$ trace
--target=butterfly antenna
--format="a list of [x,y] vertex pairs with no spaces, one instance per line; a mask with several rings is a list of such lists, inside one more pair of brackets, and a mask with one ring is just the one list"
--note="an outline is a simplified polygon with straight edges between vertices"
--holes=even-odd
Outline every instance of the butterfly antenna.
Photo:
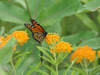
[[25,0],[26,5],[28,13],[30,17],[31,19],[32,17],[30,13],[30,11],[28,5],[27,0]]

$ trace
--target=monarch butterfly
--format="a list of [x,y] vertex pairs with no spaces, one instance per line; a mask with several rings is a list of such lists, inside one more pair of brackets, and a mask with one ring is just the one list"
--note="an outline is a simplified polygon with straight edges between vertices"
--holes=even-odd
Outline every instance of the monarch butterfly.
[[47,31],[46,33],[45,30],[41,27],[39,23],[37,23],[34,19],[30,19],[30,20],[32,24],[24,24],[32,33],[33,38],[38,42],[41,43],[46,36],[47,35]]

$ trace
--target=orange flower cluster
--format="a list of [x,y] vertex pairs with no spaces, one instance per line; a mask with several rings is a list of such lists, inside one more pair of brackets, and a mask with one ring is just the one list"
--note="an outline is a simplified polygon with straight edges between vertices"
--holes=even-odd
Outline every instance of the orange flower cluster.
[[0,48],[1,48],[11,39],[11,35],[8,35],[8,36],[4,38],[4,36],[1,36],[0,39]]
[[61,41],[59,42],[54,46],[51,48],[50,47],[51,53],[57,52],[58,53],[63,52],[67,52],[68,51],[70,53],[72,49],[70,44],[67,42]]
[[75,51],[71,56],[71,63],[77,56],[76,63],[82,62],[82,58],[83,60],[84,58],[90,61],[91,63],[91,61],[95,61],[96,55],[96,51],[93,51],[91,47],[88,47],[88,45],[86,45],[82,47],[78,47]]
[[98,56],[99,58],[100,56],[100,50],[97,52]]
[[[23,45],[23,43],[28,42],[26,41],[30,38],[26,35],[28,34],[24,32],[26,31],[16,31],[12,33],[13,37],[16,39],[17,39],[18,44]],[[5,39],[4,36],[1,36],[0,39],[0,49],[2,47],[11,39],[11,35],[8,35]],[[16,50],[17,43],[13,48],[13,50]]]
[[52,43],[57,43],[55,42],[59,41],[60,36],[59,38],[58,34],[52,33],[48,33],[45,38],[45,41],[48,42],[48,45]]
[[23,43],[28,42],[26,41],[30,38],[27,36],[28,34],[24,32],[26,31],[14,31],[12,34],[15,39],[17,39],[18,44],[23,45]]

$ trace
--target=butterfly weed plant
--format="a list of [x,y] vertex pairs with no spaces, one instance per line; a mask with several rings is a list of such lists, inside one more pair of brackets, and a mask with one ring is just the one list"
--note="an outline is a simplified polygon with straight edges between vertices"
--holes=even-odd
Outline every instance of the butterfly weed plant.
[[[44,56],[39,56],[45,60],[42,64],[39,63],[36,67],[30,66],[31,70],[24,75],[28,75],[30,74],[34,71],[38,72],[44,75],[50,75],[48,74],[58,75],[59,73],[59,65],[60,65],[62,61],[64,61],[65,58],[68,58],[68,54],[70,54],[72,50],[73,51],[75,48],[75,46],[70,46],[72,45],[68,42],[66,42],[62,41],[62,40],[58,34],[54,33],[48,33],[46,37],[45,38],[45,42],[47,42],[48,48],[40,46],[37,46],[38,49],[44,53]],[[71,56],[71,61],[70,59],[71,64],[69,66],[67,63],[67,67],[62,74],[62,75],[66,75],[70,69],[71,69],[73,64],[78,63],[80,63],[83,69],[81,74],[91,75],[92,74],[91,72],[95,69],[89,70],[88,69],[88,65],[89,65],[94,61],[96,60],[96,51],[92,50],[92,48],[90,47],[87,46],[89,45],[84,45],[86,46],[81,47],[83,46],[78,47]],[[29,39],[27,35],[28,34],[23,31],[16,31],[12,33],[12,37],[14,37],[17,41],[17,45],[23,45],[24,42],[27,42],[28,38]],[[2,51],[2,47],[5,48],[3,47],[11,38],[12,40],[11,35],[7,35],[7,36],[5,39],[3,35],[2,37],[1,35],[0,40],[2,43],[0,45]],[[16,71],[16,66],[18,63],[18,62],[14,65],[12,61],[18,57],[20,56],[18,56],[16,57],[11,59],[11,64],[13,68],[13,73],[14,71],[15,75],[17,74]],[[50,70],[50,73],[44,71],[40,69],[40,66],[43,66],[49,70]],[[98,51],[98,58],[100,55],[100,51]],[[75,67],[74,68],[73,66],[74,70],[76,70]],[[49,62],[49,64],[47,63],[44,62]],[[14,50],[17,48],[13,48]],[[99,66],[96,68],[97,69]],[[16,47],[15,45],[14,47]],[[25,54],[27,54],[26,52]],[[62,66],[64,66],[63,64]]]
[[[60,36],[57,35],[59,34],[53,33],[48,33],[48,34],[45,39],[45,40],[47,43],[49,47],[49,49],[47,48],[42,47],[38,46],[37,48],[45,54],[45,56],[41,56],[42,58],[51,64],[51,65],[46,64],[48,65],[43,64],[43,66],[44,66],[50,70],[51,74],[56,75],[58,75],[59,72],[57,71],[59,71],[58,68],[62,61],[64,61],[65,58],[67,58],[69,53],[71,53],[72,50],[74,50],[75,50],[74,53],[72,54],[70,58],[71,58],[70,60],[71,64],[68,66],[67,64],[67,69],[65,69],[65,70],[62,74],[62,75],[66,75],[72,66],[72,65],[76,63],[80,63],[82,68],[83,68],[84,72],[83,70],[83,73],[80,74],[84,74],[88,75],[92,74],[90,72],[93,70],[88,71],[88,68],[87,68],[89,64],[96,60],[96,51],[92,50],[92,48],[90,47],[88,47],[88,45],[83,46],[85,47],[79,46],[81,47],[76,48],[76,51],[75,48],[75,46],[70,46],[72,45],[68,42],[65,42],[60,40]],[[56,66],[54,67],[50,66],[52,65]],[[64,66],[63,64],[62,66]]]
[[[0,1],[0,23],[1,21],[0,28],[0,75],[99,75],[100,73],[100,67],[99,63],[100,53],[100,39],[99,35],[100,33],[99,29],[100,19],[100,4],[99,0],[47,0],[12,0],[12,2],[6,1]],[[66,30],[68,34],[71,34],[78,31],[78,33],[71,35],[69,35],[65,36],[66,32]],[[87,28],[88,29],[84,31],[80,31],[84,29],[85,28]],[[5,22],[3,26],[2,24],[3,20]],[[15,25],[10,28],[9,25]],[[81,29],[82,25],[86,26]],[[42,57],[43,61],[40,61]],[[42,55],[40,54],[42,51]],[[68,32],[69,29],[70,32]]]

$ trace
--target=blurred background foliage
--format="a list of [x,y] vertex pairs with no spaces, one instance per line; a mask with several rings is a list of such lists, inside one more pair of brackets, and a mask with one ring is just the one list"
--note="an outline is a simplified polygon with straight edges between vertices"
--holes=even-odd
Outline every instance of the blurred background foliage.
[[[53,32],[58,33],[62,38],[63,36],[63,40],[69,42],[73,45],[75,44],[78,46],[88,45],[94,49],[96,50],[100,49],[100,36],[99,38],[100,32],[100,0],[26,0],[28,1],[29,9],[33,18],[46,30],[49,34],[49,32]],[[14,60],[16,69],[18,75],[22,75],[22,72],[24,75],[30,70],[30,66],[36,66],[39,61],[40,57],[39,56],[39,50],[35,47],[39,45],[33,38],[32,39],[31,33],[24,25],[24,23],[30,23],[30,18],[26,7],[25,0],[0,0],[0,36],[3,35],[5,34],[3,33],[10,34],[15,31],[20,30],[27,30],[28,35],[30,39],[29,39],[27,43],[26,42],[23,46],[19,46],[18,45],[17,50],[14,55],[17,60],[17,63],[15,59],[15,62]],[[2,65],[3,69],[0,67],[0,74],[2,71],[2,74],[6,75],[5,72],[5,71],[9,72],[9,74],[11,73],[9,68],[11,68],[11,66],[8,60],[4,62],[6,63]],[[63,72],[61,65],[59,68],[59,75]],[[37,72],[33,72],[32,75],[35,74],[39,75]],[[9,58],[12,56],[6,56]],[[69,75],[71,71],[72,72],[71,70],[69,73]],[[10,43],[6,44],[9,45],[9,44]],[[2,53],[2,52],[0,53],[1,55]],[[67,59],[70,60],[70,58]],[[67,60],[64,61],[67,62]],[[41,68],[44,69],[44,67]],[[6,52],[5,55],[7,54]],[[1,60],[3,60],[2,58]]]

